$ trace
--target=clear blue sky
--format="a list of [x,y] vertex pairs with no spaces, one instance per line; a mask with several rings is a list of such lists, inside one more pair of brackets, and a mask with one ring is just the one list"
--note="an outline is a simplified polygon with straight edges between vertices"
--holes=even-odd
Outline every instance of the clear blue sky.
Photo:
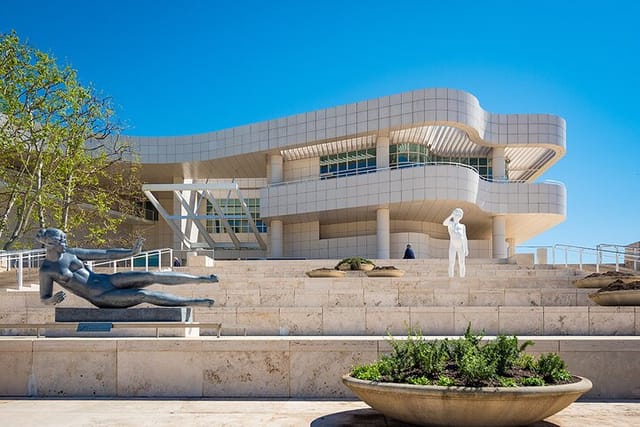
[[537,245],[564,243],[591,246],[601,243],[628,243],[640,240],[640,34],[638,27],[640,1],[583,2],[563,1],[333,1],[149,1],[119,0],[101,1],[3,0],[0,12],[0,33],[15,29],[22,39],[77,69],[82,83],[91,83],[105,95],[112,96],[130,135],[182,135],[206,132],[421,88],[446,86],[474,93],[485,110],[498,113],[552,113],[567,119],[567,154],[543,178],[565,182],[568,190],[568,220],[526,244]]

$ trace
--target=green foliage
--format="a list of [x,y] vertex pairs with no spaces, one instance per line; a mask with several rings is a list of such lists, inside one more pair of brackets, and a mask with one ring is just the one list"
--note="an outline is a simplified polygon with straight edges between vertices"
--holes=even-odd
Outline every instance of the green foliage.
[[419,385],[431,385],[432,383],[428,378],[424,376],[419,376],[421,377],[417,377],[408,379],[408,383],[410,384]]
[[451,378],[447,376],[443,375],[442,375],[440,376],[439,376],[436,382],[436,385],[441,386],[450,387],[448,386],[453,386],[455,385],[455,381]]
[[501,335],[490,341],[483,340],[483,334],[474,334],[469,325],[463,337],[453,340],[426,340],[421,333],[410,330],[406,339],[400,341],[390,336],[391,352],[380,357],[378,361],[372,364],[354,367],[351,372],[352,376],[359,379],[386,382],[417,384],[434,384],[444,386],[470,386],[474,387],[489,385],[507,387],[553,384],[570,380],[571,376],[565,369],[565,363],[555,354],[551,353],[541,356],[538,361],[532,356],[522,352],[533,343],[529,341],[520,344],[515,336],[509,337]]
[[548,353],[540,356],[537,363],[535,370],[543,379],[546,382],[551,382],[549,383],[564,381],[572,378],[566,369],[566,363],[555,353]]
[[[136,198],[141,196],[134,153],[127,141],[116,136],[121,127],[115,123],[110,99],[100,97],[93,88],[79,84],[76,71],[69,66],[59,67],[53,57],[21,42],[15,32],[0,35],[0,163],[0,181],[4,184],[0,189],[0,241],[4,249],[9,249],[35,228],[55,226],[73,234],[74,229],[88,231],[88,238],[93,241],[114,230],[124,217],[112,215],[114,210],[128,215],[134,213]],[[33,238],[29,235],[29,247]]]
[[513,378],[505,377],[501,376],[497,378],[499,386],[502,387],[517,387],[517,383]]
[[524,353],[520,355],[519,355],[518,359],[516,363],[516,366],[529,371],[535,371],[536,367],[536,361],[535,359],[532,355]]
[[335,267],[335,269],[341,269],[342,266],[349,266],[350,270],[359,270],[362,264],[366,264],[375,265],[372,261],[365,258],[359,257],[348,257],[350,258],[345,258],[340,261]]
[[482,384],[482,382],[489,380],[495,377],[496,373],[496,361],[489,359],[480,351],[465,353],[458,366],[461,375],[465,382],[465,385],[477,386]]
[[522,378],[521,385],[524,386],[545,386],[545,382],[542,378],[535,376],[532,377]]
[[358,378],[363,380],[367,380],[376,381],[380,379],[380,371],[378,363],[372,363],[374,364],[356,366],[352,369],[351,373],[353,377]]
[[530,345],[532,345],[532,341],[527,341],[520,346],[516,336],[509,337],[502,335],[500,335],[493,341],[486,344],[483,348],[483,353],[486,355],[487,359],[495,361],[496,369],[496,373],[499,375],[504,375],[507,371],[515,366],[521,353]]

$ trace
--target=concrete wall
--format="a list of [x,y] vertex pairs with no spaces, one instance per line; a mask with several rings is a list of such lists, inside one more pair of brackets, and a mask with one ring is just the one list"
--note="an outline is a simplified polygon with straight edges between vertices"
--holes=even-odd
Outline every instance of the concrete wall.
[[[95,397],[270,397],[295,398],[345,398],[353,396],[340,382],[341,375],[348,372],[352,365],[373,361],[379,353],[389,351],[389,343],[382,337],[332,337],[268,338],[253,337],[227,338],[217,339],[91,339],[3,338],[0,343],[0,396]],[[595,387],[585,397],[596,399],[640,399],[640,370],[634,369],[640,356],[640,337],[533,337],[532,353],[556,352],[567,361],[569,369],[573,374],[589,377]]]

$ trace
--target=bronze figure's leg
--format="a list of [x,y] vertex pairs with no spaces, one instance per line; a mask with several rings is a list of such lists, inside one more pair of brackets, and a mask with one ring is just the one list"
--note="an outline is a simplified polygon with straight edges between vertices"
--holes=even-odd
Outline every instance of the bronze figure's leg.
[[129,289],[142,288],[153,284],[170,285],[176,285],[192,283],[214,283],[218,281],[216,275],[204,276],[197,276],[184,273],[168,272],[154,272],[131,271],[127,272],[123,272],[107,275],[112,285],[117,288],[122,289]]

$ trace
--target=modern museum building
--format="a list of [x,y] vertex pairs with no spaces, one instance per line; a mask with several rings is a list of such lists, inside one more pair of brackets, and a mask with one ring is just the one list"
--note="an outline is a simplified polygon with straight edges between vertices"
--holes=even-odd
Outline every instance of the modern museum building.
[[217,259],[262,257],[271,258],[338,258],[354,256],[376,259],[401,258],[406,244],[411,242],[417,258],[447,258],[449,235],[442,223],[455,207],[463,208],[471,258],[507,258],[517,245],[564,221],[566,214],[566,188],[561,182],[543,181],[539,177],[566,153],[566,126],[563,118],[548,114],[495,114],[483,109],[475,96],[459,90],[435,88],[417,90],[198,135],[169,137],[127,137],[140,155],[145,193],[159,218],[146,230],[148,246],[192,250],[204,248],[214,249]]

